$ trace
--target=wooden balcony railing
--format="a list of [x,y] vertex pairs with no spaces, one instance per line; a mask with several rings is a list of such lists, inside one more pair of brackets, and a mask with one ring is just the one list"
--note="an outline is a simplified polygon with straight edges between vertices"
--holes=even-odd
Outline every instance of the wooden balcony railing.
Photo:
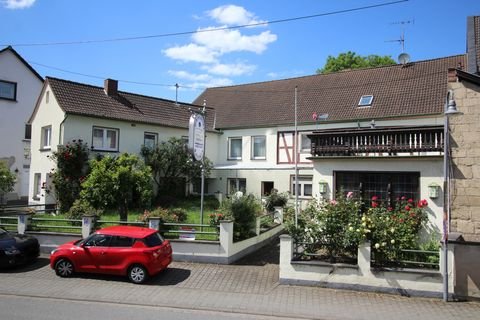
[[320,157],[331,156],[385,156],[408,155],[439,155],[443,150],[443,126],[432,126],[430,127],[397,127],[348,130],[334,130],[316,131],[309,135],[311,142],[311,155]]

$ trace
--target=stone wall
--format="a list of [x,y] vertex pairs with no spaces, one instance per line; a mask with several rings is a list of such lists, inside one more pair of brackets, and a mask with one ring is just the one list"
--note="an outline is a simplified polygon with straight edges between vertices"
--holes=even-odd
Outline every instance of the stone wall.
[[480,241],[480,86],[474,84],[468,81],[450,82],[449,87],[453,92],[457,107],[461,114],[452,116],[450,118],[452,161],[452,169],[453,175],[451,200],[452,198],[451,225],[451,231],[461,233],[466,241]]

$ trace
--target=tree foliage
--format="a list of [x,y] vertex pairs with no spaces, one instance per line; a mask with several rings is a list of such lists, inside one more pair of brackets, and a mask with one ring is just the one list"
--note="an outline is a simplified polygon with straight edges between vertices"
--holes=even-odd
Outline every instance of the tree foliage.
[[14,186],[16,181],[16,177],[14,173],[10,172],[9,168],[2,162],[0,162],[0,201],[4,194],[5,194],[14,190]]
[[126,221],[128,216],[128,208],[133,205],[147,207],[150,205],[151,198],[153,193],[151,179],[151,171],[149,167],[145,165],[138,156],[125,153],[116,158],[108,157],[104,157],[101,159],[94,159],[90,161],[91,172],[82,185],[83,189],[80,196],[87,201],[94,207],[100,209],[104,209],[115,206],[118,208],[121,220]]
[[75,200],[79,197],[81,189],[81,184],[89,170],[88,159],[89,161],[89,150],[87,144],[81,140],[73,140],[64,146],[60,145],[57,150],[49,157],[57,164],[52,174],[52,181],[54,186],[55,196],[61,212],[68,212]]
[[333,72],[337,72],[343,70],[363,68],[383,66],[392,65],[397,63],[389,56],[382,56],[376,55],[360,56],[353,52],[349,51],[345,53],[341,53],[336,57],[329,55],[325,64],[323,68],[316,70],[317,74],[324,74]]
[[[151,168],[153,174],[153,178],[158,188],[159,193],[168,194],[177,189],[177,183],[183,179],[190,183],[193,179],[201,177],[202,163],[193,160],[186,148],[185,143],[182,139],[172,137],[167,141],[161,142],[155,148],[142,147],[141,152],[146,164]],[[205,177],[209,176],[212,164],[208,158],[204,158]]]

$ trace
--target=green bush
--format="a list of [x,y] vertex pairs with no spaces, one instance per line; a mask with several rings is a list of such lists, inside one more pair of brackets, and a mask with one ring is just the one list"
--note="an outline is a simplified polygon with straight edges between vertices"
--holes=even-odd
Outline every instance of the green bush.
[[289,197],[289,192],[279,193],[277,189],[272,189],[271,194],[267,195],[265,201],[266,199],[265,207],[269,213],[274,211],[274,207],[283,207],[287,204]]
[[68,212],[65,213],[65,218],[68,219],[73,219],[77,220],[82,219],[83,215],[88,215],[101,216],[103,213],[103,211],[98,209],[93,208],[89,203],[83,200],[79,199],[76,199],[70,208]]
[[238,196],[233,195],[229,198],[222,202],[221,211],[225,213],[226,217],[232,219],[234,222],[234,240],[237,241],[246,239],[252,236],[253,231],[256,226],[256,218],[262,211],[262,204],[254,195],[251,194]]
[[181,223],[186,221],[187,215],[187,211],[181,208],[167,209],[161,207],[157,207],[156,209],[150,211],[146,209],[143,214],[139,216],[139,220],[144,222],[151,218],[155,217],[160,218],[161,223]]

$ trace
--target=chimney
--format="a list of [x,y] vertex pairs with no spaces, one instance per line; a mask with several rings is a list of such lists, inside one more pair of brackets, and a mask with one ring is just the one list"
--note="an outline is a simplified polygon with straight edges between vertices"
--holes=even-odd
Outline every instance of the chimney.
[[479,70],[480,62],[480,45],[479,41],[480,37],[480,16],[468,16],[467,19],[467,66],[466,71],[473,74],[478,74]]
[[109,96],[117,96],[118,94],[118,82],[117,80],[109,79],[105,79],[104,82],[104,89],[105,93]]

